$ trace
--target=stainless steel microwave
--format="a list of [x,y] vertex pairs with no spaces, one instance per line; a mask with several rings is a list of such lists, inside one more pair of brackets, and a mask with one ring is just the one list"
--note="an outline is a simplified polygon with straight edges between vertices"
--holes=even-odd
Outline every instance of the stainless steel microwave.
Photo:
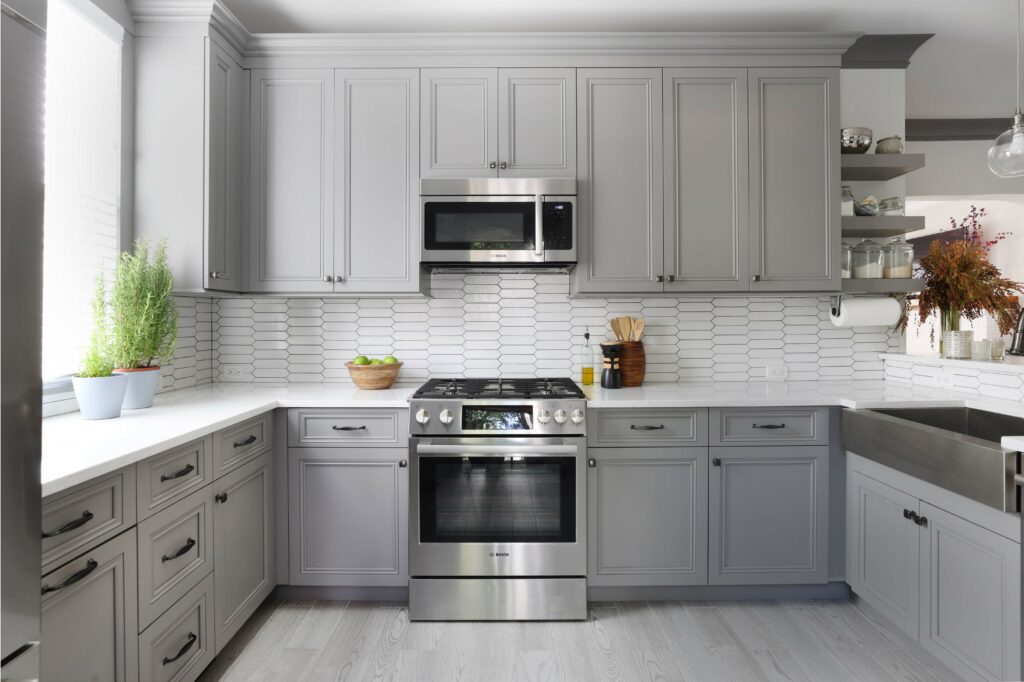
[[572,179],[472,178],[468,179],[421,179],[421,203],[423,234],[421,262],[429,266],[529,266],[568,267],[577,262],[576,203],[576,181]]

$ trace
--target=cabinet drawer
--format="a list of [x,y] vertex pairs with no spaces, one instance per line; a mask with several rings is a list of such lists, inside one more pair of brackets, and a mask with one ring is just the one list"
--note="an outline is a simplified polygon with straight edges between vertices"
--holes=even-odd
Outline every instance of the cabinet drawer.
[[140,523],[138,527],[138,567],[139,625],[142,630],[212,571],[213,487],[208,486]]
[[141,462],[137,466],[138,520],[144,519],[201,488],[212,480],[212,438],[207,437]]
[[650,408],[646,409],[597,409],[589,411],[590,426],[587,434],[591,446],[619,447],[686,445],[707,445],[707,411],[703,409]]
[[713,408],[710,413],[710,427],[711,445],[828,445],[828,408]]
[[213,575],[208,575],[204,579],[169,609],[139,636],[139,667],[141,682],[189,682],[198,678],[214,657],[212,632],[213,592]]
[[219,432],[214,437],[214,470],[216,478],[261,454],[272,446],[272,411],[265,414]]
[[348,445],[364,447],[393,447],[406,444],[408,436],[407,410],[365,409],[335,410],[294,409],[289,411],[289,441],[291,446],[303,446]]
[[42,561],[44,573],[53,568],[60,562],[90,549],[134,525],[136,520],[135,493],[135,467],[128,467],[104,478],[81,485],[45,500],[42,506]]

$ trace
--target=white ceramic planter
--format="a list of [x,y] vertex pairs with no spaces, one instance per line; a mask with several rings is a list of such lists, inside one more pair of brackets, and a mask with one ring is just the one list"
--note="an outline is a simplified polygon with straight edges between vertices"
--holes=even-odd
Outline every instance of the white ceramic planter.
[[108,419],[120,416],[123,402],[128,384],[128,378],[123,375],[115,374],[108,377],[88,378],[73,376],[72,381],[74,391],[79,407],[82,419],[93,420]]
[[150,368],[130,369],[115,369],[114,374],[126,376],[128,381],[123,407],[125,409],[139,409],[148,408],[152,406],[156,390],[159,384],[160,376],[160,368],[155,366]]

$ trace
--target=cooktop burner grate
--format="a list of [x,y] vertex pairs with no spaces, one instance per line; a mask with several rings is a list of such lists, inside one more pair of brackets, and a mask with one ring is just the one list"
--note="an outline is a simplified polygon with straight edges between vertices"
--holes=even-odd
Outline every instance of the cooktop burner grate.
[[445,378],[428,380],[412,397],[423,399],[533,399],[555,398],[578,399],[585,397],[582,391],[572,380],[565,378],[516,379],[504,378],[484,379]]

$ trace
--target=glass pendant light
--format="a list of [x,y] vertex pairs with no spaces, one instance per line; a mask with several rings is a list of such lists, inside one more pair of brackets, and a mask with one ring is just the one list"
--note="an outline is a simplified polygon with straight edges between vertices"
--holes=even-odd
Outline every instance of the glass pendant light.
[[998,137],[988,151],[988,165],[991,171],[999,177],[1008,178],[1024,176],[1024,114],[1021,110],[1020,85],[1021,67],[1021,0],[1018,0],[1017,21],[1017,106],[1011,127]]

